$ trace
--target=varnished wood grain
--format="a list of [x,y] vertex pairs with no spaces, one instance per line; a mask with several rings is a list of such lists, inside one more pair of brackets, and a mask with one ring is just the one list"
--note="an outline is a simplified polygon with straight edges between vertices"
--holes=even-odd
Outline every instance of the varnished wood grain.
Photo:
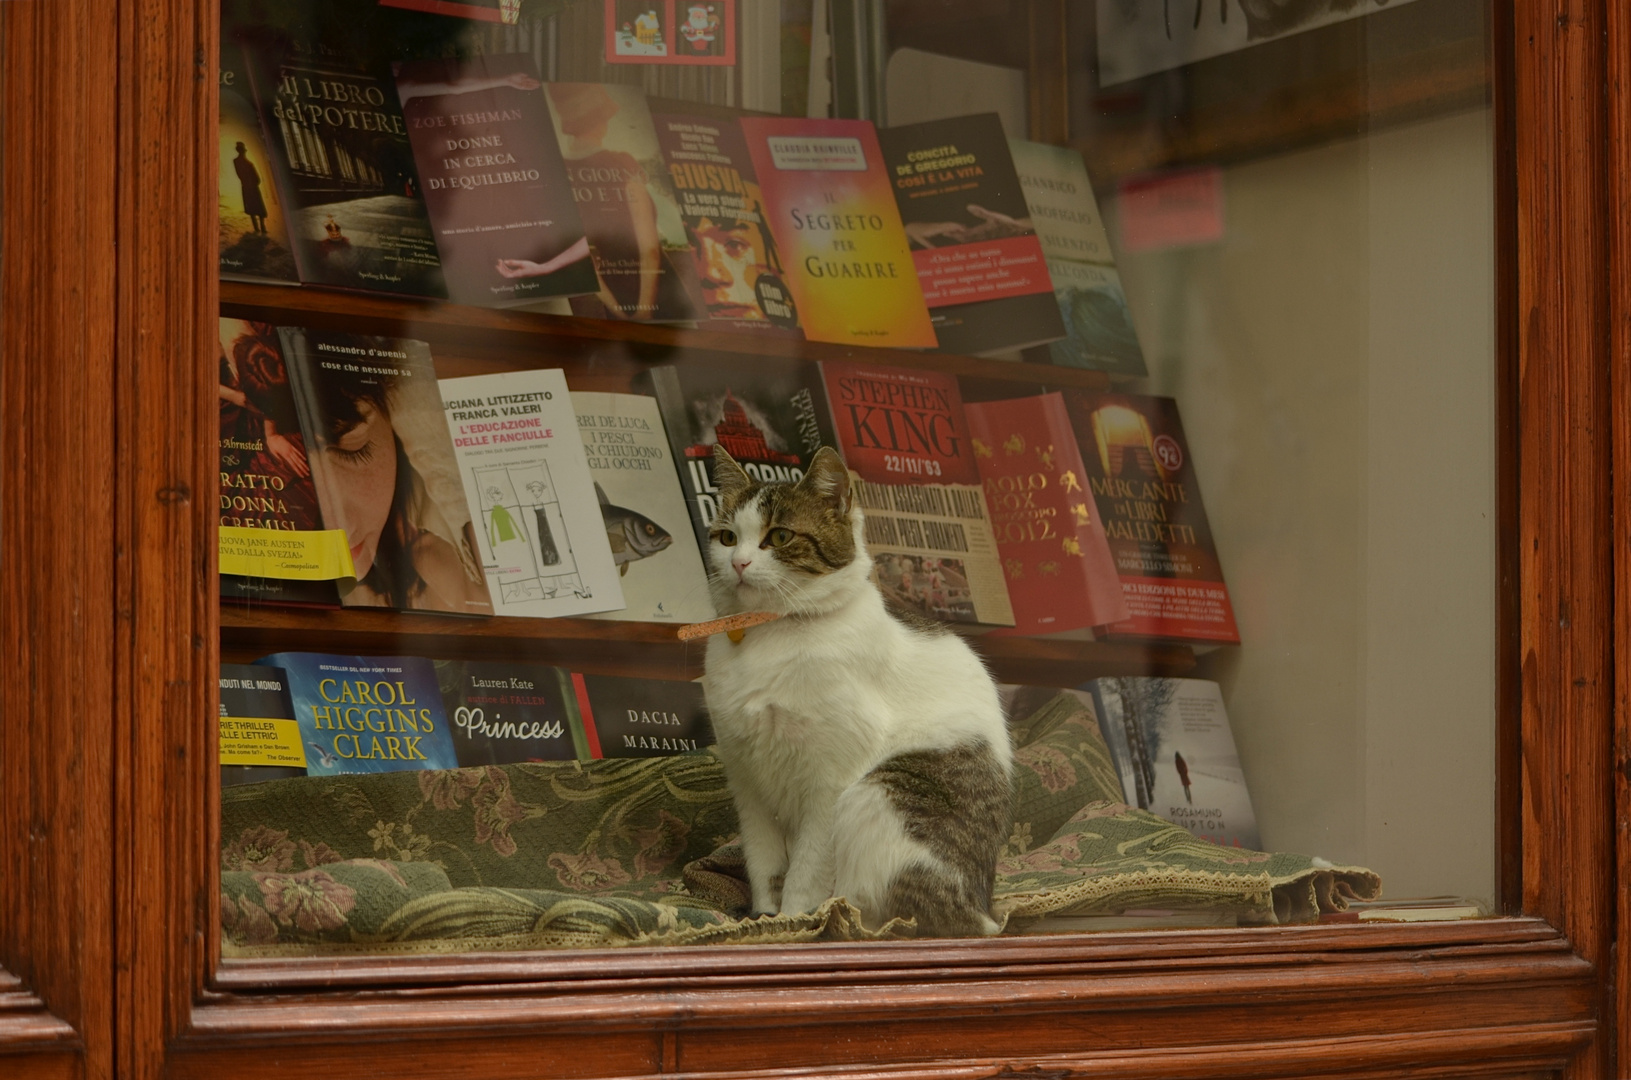
[[[1607,166],[1605,19],[1610,0],[1515,4],[1514,126],[1518,265],[1521,582],[1522,624],[1523,908],[1558,925],[1602,975],[1596,1007],[1606,1012],[1614,920],[1613,865],[1613,526],[1607,281],[1610,208],[1603,183]],[[1611,1077],[1611,1039],[1603,1038],[1572,1062],[1566,1075],[1581,1080]]]
[[1607,5],[1606,44],[1610,160],[1608,164],[1607,202],[1620,211],[1610,216],[1608,232],[1610,263],[1608,286],[1610,380],[1612,399],[1614,550],[1621,555],[1615,561],[1615,717],[1613,743],[1613,772],[1615,791],[1615,949],[1612,972],[1615,1038],[1611,1075],[1623,1075],[1631,1056],[1631,1003],[1626,994],[1631,985],[1631,813],[1631,665],[1625,652],[1631,640],[1631,561],[1624,557],[1631,547],[1631,407],[1631,216],[1623,209],[1631,203],[1631,8],[1624,4]]

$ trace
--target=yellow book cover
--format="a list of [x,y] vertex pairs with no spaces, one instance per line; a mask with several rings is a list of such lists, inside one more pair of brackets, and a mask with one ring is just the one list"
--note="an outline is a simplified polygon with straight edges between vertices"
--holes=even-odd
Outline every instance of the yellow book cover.
[[935,348],[936,339],[873,126],[868,121],[754,117],[740,120],[767,208],[773,237],[784,258],[789,286],[798,309],[798,320],[810,340],[872,346]]

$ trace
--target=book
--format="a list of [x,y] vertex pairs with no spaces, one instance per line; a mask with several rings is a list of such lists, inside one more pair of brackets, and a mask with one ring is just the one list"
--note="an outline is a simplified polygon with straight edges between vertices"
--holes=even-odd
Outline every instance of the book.
[[583,222],[599,283],[598,292],[570,300],[572,312],[578,316],[646,321],[687,321],[697,318],[686,277],[693,273],[684,228],[663,161],[650,111],[639,87],[609,84],[556,82],[544,85],[552,122],[574,197]]
[[428,345],[419,341],[283,327],[279,331],[324,524],[345,531],[356,576],[339,584],[343,606],[373,606],[464,614],[492,614],[492,605],[476,550],[475,538]]
[[874,562],[874,577],[885,596],[895,604],[928,617],[957,622],[1013,626],[1014,617],[956,377],[929,369],[910,369],[826,360],[820,366],[841,454],[853,477],[856,502],[863,509],[865,542]]
[[1129,610],[1129,618],[1105,628],[1109,635],[1205,644],[1240,643],[1234,613],[1202,501],[1193,460],[1174,400],[1138,395],[1068,391],[1065,400],[1097,509],[1101,516]]
[[274,185],[269,153],[254,100],[241,44],[223,33],[220,50],[218,145],[218,239],[220,276],[225,279],[298,284],[298,274],[289,244],[285,210]]
[[590,759],[662,757],[705,750],[714,740],[700,683],[573,673],[571,679]]
[[608,619],[683,623],[707,621],[715,617],[703,564],[657,402],[645,395],[572,391],[571,398],[611,552],[619,573],[625,607],[596,616]]
[[1125,620],[1130,615],[1096,504],[1087,487],[1087,476],[1061,394],[1053,393],[1010,400],[968,403],[964,407],[1015,619],[1015,629],[993,632],[1038,635],[1072,631]]
[[306,755],[308,776],[322,776],[452,768],[459,766],[432,662],[418,657],[376,657],[287,652],[266,656],[255,663],[284,671]]
[[763,205],[763,198],[742,134],[734,121],[687,115],[655,114],[653,118],[696,270],[698,312],[709,324],[739,330],[798,330],[797,311]]
[[1196,837],[1221,845],[1261,850],[1258,829],[1219,686],[1207,680],[1151,677],[1110,677],[1088,683],[1099,725],[1120,775],[1126,802],[1180,825]]
[[598,286],[585,235],[531,56],[479,55],[460,60],[419,60],[396,66],[396,84],[451,300],[472,305],[508,308],[550,298],[595,292]]
[[988,113],[879,129],[878,137],[940,350],[977,356],[1021,349],[1063,338],[1066,334],[1043,253],[998,114]]
[[802,330],[810,340],[854,345],[935,348],[937,343],[874,128],[865,120],[744,117],[739,122],[767,210],[772,234],[785,268]]
[[481,561],[495,614],[540,617],[572,616],[622,608],[623,596],[563,372],[559,369],[534,369],[442,380],[440,389]]
[[434,664],[445,714],[449,717],[458,765],[465,767],[535,761],[564,761],[588,759],[580,725],[575,716],[576,700],[569,674],[547,665],[438,659]]
[[[255,32],[249,51],[252,88],[271,147],[272,169],[287,216],[291,246],[301,282],[345,288],[441,298],[447,296],[442,271],[402,113],[388,66],[358,34],[367,19],[345,27],[345,11],[318,11],[309,19],[287,19],[284,32]],[[234,4],[222,12],[229,34],[235,26]]]
[[[306,449],[276,328],[264,323],[224,318],[219,320],[218,392],[219,412],[219,526],[229,529],[265,529],[285,533],[313,533],[323,528],[318,500],[312,484]],[[338,606],[339,598],[332,581],[221,574],[220,596],[282,604]]]
[[276,667],[222,663],[219,672],[219,757],[221,786],[225,787],[307,775],[305,748],[288,689],[285,671]]
[[1109,242],[1082,157],[1075,149],[1021,140],[1009,140],[1010,151],[1041,245],[1066,335],[1047,347],[1048,359],[1055,364],[1142,376],[1148,373]]
[[709,527],[717,508],[713,453],[714,444],[722,444],[750,476],[761,482],[796,482],[802,479],[814,454],[824,445],[836,446],[819,370],[812,363],[766,358],[746,360],[717,356],[702,364],[652,368],[650,379],[678,470],[699,551],[707,555]]

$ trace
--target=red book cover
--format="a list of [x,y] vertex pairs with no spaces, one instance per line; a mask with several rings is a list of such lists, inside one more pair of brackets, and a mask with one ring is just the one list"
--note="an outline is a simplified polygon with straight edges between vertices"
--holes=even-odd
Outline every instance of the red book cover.
[[1033,397],[965,405],[974,453],[984,487],[1015,618],[1014,634],[1049,634],[1124,621],[1130,616],[1102,521],[1087,486],[1087,476],[1061,394],[1052,393]]
[[1171,398],[1071,391],[1065,401],[1130,612],[1130,619],[1107,628],[1112,635],[1203,643],[1236,643],[1240,640],[1231,603],[1202,502],[1194,465],[1175,402]]
[[952,621],[1010,626],[1014,621],[956,377],[939,371],[829,361],[821,364],[839,449],[856,481],[856,498],[865,515],[865,542],[874,559],[876,581],[891,601],[927,616]]

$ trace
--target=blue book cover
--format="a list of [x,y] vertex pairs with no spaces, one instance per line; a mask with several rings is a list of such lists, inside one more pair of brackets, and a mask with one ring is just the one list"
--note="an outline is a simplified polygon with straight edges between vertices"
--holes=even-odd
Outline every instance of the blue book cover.
[[373,657],[291,652],[266,656],[256,663],[283,668],[305,748],[308,776],[321,776],[459,767],[433,663],[429,659],[406,657]]

